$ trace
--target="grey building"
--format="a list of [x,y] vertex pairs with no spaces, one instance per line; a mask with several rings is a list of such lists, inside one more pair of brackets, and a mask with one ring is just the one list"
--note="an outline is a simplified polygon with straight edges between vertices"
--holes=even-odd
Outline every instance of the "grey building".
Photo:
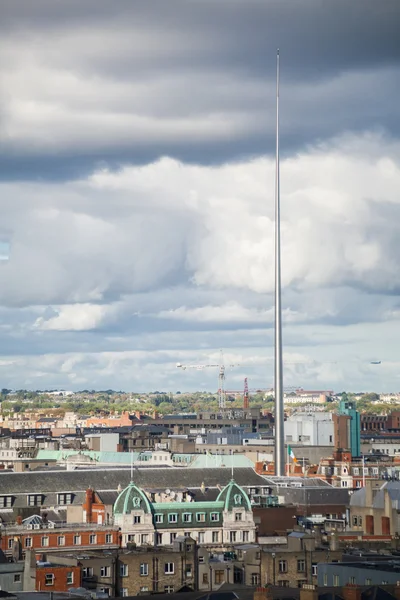
[[384,585],[396,585],[400,580],[400,559],[395,560],[380,561],[368,561],[362,562],[320,563],[318,565],[318,585],[326,587],[342,587],[349,584],[361,586]]

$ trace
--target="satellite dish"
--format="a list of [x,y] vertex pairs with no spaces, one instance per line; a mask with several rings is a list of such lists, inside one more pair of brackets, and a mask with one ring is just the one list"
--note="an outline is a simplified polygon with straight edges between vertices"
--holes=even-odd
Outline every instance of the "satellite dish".
[[167,495],[170,495],[171,491],[168,487],[165,491],[166,496]]
[[175,498],[176,494],[174,491],[171,491],[170,493],[170,497],[173,498]]

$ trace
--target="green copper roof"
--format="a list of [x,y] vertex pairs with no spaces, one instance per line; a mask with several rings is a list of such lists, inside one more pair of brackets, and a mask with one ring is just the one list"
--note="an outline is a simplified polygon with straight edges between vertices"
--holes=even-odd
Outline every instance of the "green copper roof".
[[244,508],[249,511],[252,511],[250,501],[247,495],[243,489],[232,479],[228,485],[221,491],[217,498],[217,502],[224,502],[224,510],[228,511],[234,508]]
[[119,494],[119,495],[114,505],[114,514],[130,514],[134,510],[143,510],[147,513],[151,513],[151,509],[149,501],[145,493],[132,482]]

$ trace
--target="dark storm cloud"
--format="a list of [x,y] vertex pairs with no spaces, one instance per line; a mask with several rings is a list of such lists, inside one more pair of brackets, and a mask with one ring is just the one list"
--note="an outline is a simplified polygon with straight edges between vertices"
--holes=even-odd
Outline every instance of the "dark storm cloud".
[[[400,111],[397,100],[400,52],[397,23],[400,17],[400,6],[397,0],[304,1],[155,1],[148,3],[123,0],[115,4],[105,0],[59,2],[3,1],[0,10],[5,42],[19,48],[30,47],[49,68],[78,77],[97,86],[96,107],[69,81],[58,98],[50,100],[39,91],[31,97],[41,109],[42,128],[30,133],[31,124],[22,112],[14,118],[18,137],[3,124],[0,177],[4,179],[68,179],[85,175],[103,161],[113,168],[125,163],[145,164],[163,155],[173,156],[183,161],[210,164],[273,151],[273,132],[275,48],[281,46],[282,65],[282,148],[285,153],[296,152],[306,144],[348,131],[382,128],[397,137],[400,133]],[[211,137],[199,135],[203,124],[213,113],[226,124]],[[125,114],[129,136],[110,123],[102,139],[99,130],[109,115],[112,119]],[[137,105],[137,92],[116,91],[112,99],[107,99],[107,88],[124,83],[140,85],[139,95],[144,100]],[[197,120],[200,128],[183,138],[178,129],[185,119]],[[136,115],[153,121],[157,131],[152,131],[150,122],[137,129],[128,117]],[[52,126],[56,148],[43,142],[43,130]],[[47,105],[59,115],[48,122],[45,115]],[[50,79],[42,82],[43,90],[60,85]],[[13,104],[17,99],[10,88],[5,102]],[[163,135],[158,125],[172,123]],[[15,60],[11,49],[4,60]],[[75,119],[80,110],[82,117],[70,123],[71,114]],[[2,112],[6,120],[9,109],[7,105]],[[23,76],[29,75],[29,63]]]

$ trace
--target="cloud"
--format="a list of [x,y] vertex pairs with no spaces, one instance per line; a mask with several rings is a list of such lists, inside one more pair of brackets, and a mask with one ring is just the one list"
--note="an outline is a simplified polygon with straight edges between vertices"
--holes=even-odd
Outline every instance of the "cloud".
[[[28,0],[15,3],[6,0],[2,25],[1,83],[3,87],[1,141],[3,165],[0,175],[5,179],[39,177],[46,179],[85,176],[103,162],[117,168],[123,163],[147,164],[167,154],[179,160],[215,164],[273,151],[275,88],[275,51],[282,42],[282,149],[291,152],[335,134],[381,128],[393,135],[399,136],[398,78],[400,57],[396,24],[400,11],[396,0],[385,0],[378,5],[371,0],[354,0],[350,11],[345,1],[325,1],[323,9],[304,0],[289,8],[286,3],[253,1],[228,3],[173,0],[167,3],[154,2],[141,7],[139,2],[119,2],[118,9],[104,0],[82,3],[69,2],[67,10],[47,0],[32,8]],[[378,89],[385,89],[385,94],[374,93]]]
[[83,331],[97,328],[104,323],[105,318],[112,312],[112,307],[102,305],[86,304],[75,304],[60,307],[60,309],[56,311],[57,315],[46,319],[39,317],[35,322],[33,326],[41,330],[47,330],[64,331],[68,330],[77,331]]
[[[300,0],[294,5],[275,0],[213,1],[155,0],[151,3],[122,0],[116,5],[104,0],[65,3],[46,0],[4,0],[2,7],[0,159],[1,263],[0,350],[3,382],[10,387],[33,386],[157,388],[215,387],[215,373],[176,373],[175,362],[216,360],[222,346],[228,359],[245,365],[230,374],[239,387],[245,375],[264,388],[272,382],[274,260],[273,255],[274,213],[275,51],[281,46],[282,251],[285,352],[305,360],[287,360],[286,378],[306,388],[319,381],[330,386],[397,386],[397,339],[400,279],[399,235],[400,143],[398,1],[346,0],[326,0],[323,5]],[[370,359],[383,357],[385,366],[379,372],[368,367]]]

